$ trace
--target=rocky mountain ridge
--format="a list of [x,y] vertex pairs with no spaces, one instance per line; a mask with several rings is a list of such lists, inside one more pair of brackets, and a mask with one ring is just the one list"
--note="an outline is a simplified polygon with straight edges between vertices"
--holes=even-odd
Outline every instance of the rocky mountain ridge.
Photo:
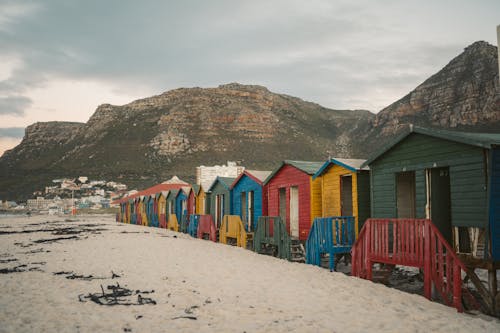
[[403,98],[384,109],[377,115],[361,110],[334,110],[287,95],[273,93],[261,86],[232,83],[213,88],[181,88],[119,106],[107,104],[100,105],[87,123],[67,123],[61,122],[37,123],[28,127],[22,143],[0,157],[0,198],[26,198],[35,189],[40,189],[52,179],[67,176],[86,175],[96,178],[114,179],[133,187],[144,187],[160,182],[174,174],[194,182],[194,168],[198,165],[221,164],[228,160],[235,160],[252,169],[273,169],[282,159],[324,160],[331,156],[358,158],[365,158],[407,124],[463,130],[490,131],[500,130],[500,103],[498,84],[497,49],[484,42],[476,42],[467,48],[440,71],[428,79]]

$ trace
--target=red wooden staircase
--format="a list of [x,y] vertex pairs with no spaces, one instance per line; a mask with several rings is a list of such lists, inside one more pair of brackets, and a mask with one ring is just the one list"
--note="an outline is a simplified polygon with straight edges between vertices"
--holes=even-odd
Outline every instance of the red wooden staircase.
[[488,309],[490,300],[481,298],[480,302],[463,286],[462,273],[470,278],[481,295],[484,287],[473,271],[471,273],[461,261],[433,223],[427,219],[372,219],[366,221],[351,251],[352,257],[352,276],[372,280],[373,275],[372,268],[374,263],[409,266],[416,267],[422,269],[424,274],[424,296],[431,300],[433,287],[445,304],[455,307],[461,313],[464,309],[464,303],[469,307],[478,309],[483,301],[483,308]]

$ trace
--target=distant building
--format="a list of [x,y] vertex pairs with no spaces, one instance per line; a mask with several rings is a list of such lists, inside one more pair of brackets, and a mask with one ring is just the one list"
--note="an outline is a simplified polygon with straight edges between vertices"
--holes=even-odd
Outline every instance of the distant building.
[[196,167],[196,184],[201,185],[205,189],[209,189],[212,184],[217,177],[226,177],[235,178],[244,172],[245,168],[242,166],[238,166],[236,162],[227,161],[227,165],[203,166]]

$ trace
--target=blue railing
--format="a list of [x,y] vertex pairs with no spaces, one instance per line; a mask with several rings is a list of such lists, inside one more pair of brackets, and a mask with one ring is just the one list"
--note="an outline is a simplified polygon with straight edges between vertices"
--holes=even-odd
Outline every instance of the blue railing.
[[352,216],[339,216],[335,217],[315,218],[306,242],[306,263],[314,265],[321,266],[321,259],[324,254],[329,254],[329,267],[331,271],[335,270],[335,254],[345,254],[349,253],[355,241],[355,218]]
[[189,216],[189,223],[187,227],[187,231],[189,235],[195,238],[197,238],[198,226],[200,218],[200,215],[196,215],[194,214]]

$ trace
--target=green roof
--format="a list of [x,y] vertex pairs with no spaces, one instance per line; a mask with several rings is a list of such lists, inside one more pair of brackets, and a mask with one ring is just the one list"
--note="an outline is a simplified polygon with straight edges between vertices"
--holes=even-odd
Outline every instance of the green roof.
[[218,176],[214,181],[211,186],[210,185],[209,192],[210,192],[214,186],[218,181],[222,183],[225,188],[229,190],[232,184],[236,178],[226,177],[222,177]]
[[426,128],[410,125],[403,132],[388,143],[370,157],[362,166],[367,166],[391,149],[400,142],[404,140],[408,136],[413,133],[424,135],[469,145],[489,149],[493,146],[500,145],[500,134],[494,133],[480,133],[464,132],[436,129]]
[[192,187],[194,191],[194,192],[197,196],[199,191],[201,187],[201,186],[197,184],[193,184]]
[[281,165],[270,174],[265,181],[264,184],[267,184],[281,168],[285,165],[290,165],[300,170],[309,175],[313,175],[320,169],[323,164],[323,162],[300,161],[290,160],[286,160],[281,163]]

